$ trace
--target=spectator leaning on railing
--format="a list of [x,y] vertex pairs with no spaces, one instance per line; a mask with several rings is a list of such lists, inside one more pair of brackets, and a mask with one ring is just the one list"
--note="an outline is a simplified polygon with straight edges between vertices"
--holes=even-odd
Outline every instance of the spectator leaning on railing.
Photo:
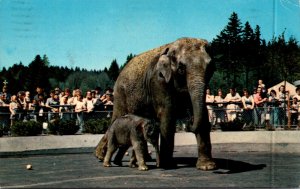
[[80,93],[77,97],[77,100],[75,106],[75,111],[77,114],[78,123],[80,128],[79,129],[79,133],[81,133],[83,129],[84,123],[84,117],[83,112],[86,112],[87,108],[86,109],[86,105],[83,101],[83,97]]
[[275,90],[271,90],[268,98],[268,112],[270,116],[270,123],[274,128],[275,126],[275,128],[279,126],[279,111],[278,106],[279,108],[279,103],[276,92]]
[[[209,104],[205,107],[207,107],[209,119],[209,122],[214,125],[213,120],[213,116],[214,118],[213,113],[213,108],[212,104]],[[210,94],[210,90],[208,87],[206,90],[206,103],[213,103],[214,101],[214,95],[212,95]]]
[[216,97],[215,95],[214,102],[218,103],[217,104],[217,108],[215,109],[216,119],[217,123],[224,122],[225,122],[226,113],[224,108],[224,104],[223,104],[225,101],[223,96],[222,89],[218,89],[218,94]]
[[2,91],[0,94],[2,96],[2,100],[7,104],[9,104],[11,100],[11,95],[8,91],[8,87],[7,86],[3,86]]
[[19,91],[17,94],[17,103],[19,104],[20,110],[19,108],[19,113],[18,118],[19,116],[19,120],[23,120],[27,118],[26,116],[27,112],[26,106],[27,108],[27,103],[25,99],[25,92],[23,91]]
[[263,88],[259,87],[257,88],[257,92],[254,96],[255,110],[256,114],[255,119],[255,124],[258,125],[262,125],[265,121],[266,112],[265,110],[266,106],[267,98],[263,96],[262,89]]
[[92,96],[92,92],[88,90],[86,93],[86,96],[83,100],[83,101],[86,105],[86,110],[87,108],[86,115],[86,119],[89,119],[93,117],[94,115],[94,107],[95,109],[94,101]]
[[237,116],[237,112],[240,110],[239,103],[241,103],[241,96],[237,93],[235,88],[230,88],[229,93],[226,95],[225,100],[227,103],[228,101],[227,109],[227,113],[228,121],[232,121],[235,120]]
[[282,84],[279,88],[278,97],[277,97],[280,103],[279,108],[279,122],[280,122],[279,124],[283,126],[284,125],[288,122],[286,122],[287,118],[286,113],[287,106],[288,96],[286,92],[284,84],[283,86]]
[[11,125],[12,126],[17,119],[18,121],[18,117],[19,111],[21,108],[22,107],[18,104],[17,97],[16,95],[12,95],[11,98],[11,100],[9,106],[10,113]]
[[243,92],[244,94],[241,99],[242,99],[243,109],[243,115],[242,113],[243,119],[244,119],[247,126],[249,126],[253,124],[253,116],[254,104],[254,100],[252,96],[250,95],[248,90],[246,89],[244,89]]
[[5,96],[2,94],[0,94],[0,106],[7,107],[9,106],[9,103],[6,103],[5,100]]
[[53,120],[51,119],[55,119],[56,115],[58,115],[59,109],[58,104],[59,106],[59,98],[58,96],[59,94],[52,90],[51,90],[49,95],[51,96],[48,98],[47,99],[45,105],[49,110],[48,113],[48,121]]
[[60,119],[65,120],[70,120],[72,117],[72,111],[73,107],[69,104],[68,103],[68,95],[66,95],[62,97],[61,98],[59,110]]
[[296,125],[297,127],[298,123],[299,105],[297,97],[294,97],[291,105],[291,125]]

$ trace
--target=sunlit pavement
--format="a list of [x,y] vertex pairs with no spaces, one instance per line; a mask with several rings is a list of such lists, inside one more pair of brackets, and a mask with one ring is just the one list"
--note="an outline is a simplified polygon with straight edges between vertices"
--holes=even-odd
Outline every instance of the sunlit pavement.
[[[296,188],[300,187],[300,152],[291,153],[289,149],[279,152],[273,151],[279,147],[294,148],[297,144],[288,145],[284,144],[237,144],[213,144],[213,156],[218,165],[218,169],[211,171],[200,171],[195,168],[197,154],[196,145],[175,146],[174,157],[178,166],[176,169],[172,169],[166,170],[155,167],[155,160],[147,163],[149,166],[149,171],[139,171],[135,168],[128,168],[129,156],[125,156],[122,168],[113,164],[113,167],[107,168],[102,166],[102,162],[99,162],[92,154],[93,148],[81,148],[68,153],[68,149],[62,149],[59,154],[50,155],[49,151],[40,151],[39,155],[26,155],[1,157],[0,182],[0,188],[82,188],[103,187],[134,188],[157,187],[267,187]],[[25,169],[27,164],[31,164],[34,169],[30,170]],[[154,152],[151,157],[155,157]]]

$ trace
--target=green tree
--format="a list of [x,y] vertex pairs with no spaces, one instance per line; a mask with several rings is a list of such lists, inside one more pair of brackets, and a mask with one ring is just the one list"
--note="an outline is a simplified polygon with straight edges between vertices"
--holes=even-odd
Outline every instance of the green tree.
[[125,62],[120,68],[120,73],[122,69],[126,66],[128,62],[136,56],[137,55],[133,55],[131,52],[127,57]]
[[119,74],[120,68],[119,70],[119,66],[116,60],[117,59],[114,59],[111,64],[107,73],[112,80],[115,81],[116,81],[117,78]]
[[48,67],[50,66],[50,62],[48,57],[46,56],[48,55],[43,55],[43,56],[42,60],[45,66]]
[[89,71],[83,71],[79,72],[75,72],[69,75],[63,85],[68,88],[73,89],[80,88],[82,91],[84,95],[88,89],[89,90],[94,89],[94,88],[99,86],[100,87],[103,89],[109,87],[113,87],[114,83],[109,77],[107,73],[105,72],[97,73],[93,73]]
[[51,86],[49,82],[49,76],[48,67],[47,63],[49,63],[48,61],[46,62],[42,59],[40,55],[37,55],[33,61],[28,65],[28,74],[26,79],[25,82],[26,87],[33,93],[35,90],[37,86],[44,88],[46,91],[49,90],[50,90]]
[[254,40],[255,38],[253,30],[248,21],[245,24],[245,25],[242,32],[242,55],[242,59],[241,63],[242,63],[245,75],[245,87],[248,88],[249,76],[250,69],[254,67],[250,65],[253,65],[255,61],[254,60],[255,52],[254,48],[255,48]]
[[241,55],[242,33],[242,26],[237,14],[233,12],[229,19],[229,22],[216,38],[212,42],[212,46],[214,55],[221,57],[216,61],[216,68],[221,69],[224,73],[223,79],[227,80],[228,85],[230,84],[237,85],[237,82],[240,71],[241,65],[240,66],[241,60]]

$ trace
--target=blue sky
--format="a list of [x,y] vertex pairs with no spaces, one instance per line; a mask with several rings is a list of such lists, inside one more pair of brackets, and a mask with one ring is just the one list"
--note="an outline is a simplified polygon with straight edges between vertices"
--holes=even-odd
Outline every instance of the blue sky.
[[87,69],[103,69],[110,66],[113,59],[117,59],[119,65],[123,64],[128,54],[138,54],[148,50],[173,41],[181,37],[190,37],[203,38],[211,41],[227,24],[229,18],[233,11],[237,13],[242,23],[249,21],[252,27],[260,25],[263,39],[270,40],[273,35],[279,36],[284,30],[287,38],[293,35],[300,42],[300,0],[0,0],[0,69],[21,62],[25,65],[29,64],[37,54],[48,56],[51,65],[86,68]]

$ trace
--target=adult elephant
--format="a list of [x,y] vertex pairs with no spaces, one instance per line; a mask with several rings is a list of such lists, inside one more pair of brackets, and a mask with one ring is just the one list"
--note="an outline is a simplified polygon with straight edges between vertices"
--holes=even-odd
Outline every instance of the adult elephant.
[[[161,167],[166,168],[174,167],[175,163],[173,159],[174,142],[175,130],[176,130],[175,123],[178,113],[186,111],[182,107],[191,104],[193,113],[193,124],[190,129],[196,136],[198,151],[198,158],[196,168],[203,170],[211,170],[216,168],[216,165],[212,158],[211,152],[210,129],[210,125],[208,121],[207,110],[205,104],[205,88],[212,74],[209,63],[211,59],[206,51],[207,41],[193,38],[181,38],[176,41],[143,53],[133,58],[124,68],[120,74],[115,84],[114,91],[114,105],[112,121],[121,116],[130,113],[149,118],[157,119],[160,123],[160,163]],[[96,149],[96,156],[102,160],[104,150],[106,145],[106,135],[103,136]],[[116,157],[122,158],[122,154],[125,150],[121,151]],[[164,64],[158,64],[163,60]],[[167,73],[171,73],[170,77]],[[167,71],[169,67],[170,72]]]

